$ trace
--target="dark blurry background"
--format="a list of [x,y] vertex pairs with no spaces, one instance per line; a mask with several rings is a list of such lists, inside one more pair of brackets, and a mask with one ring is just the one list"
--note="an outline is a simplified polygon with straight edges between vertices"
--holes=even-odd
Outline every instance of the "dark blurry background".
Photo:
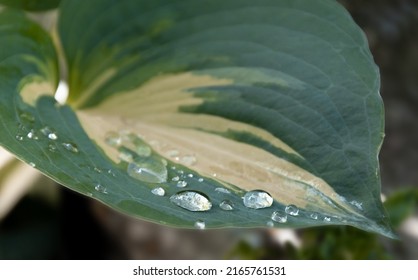
[[0,224],[0,259],[225,259],[418,259],[418,91],[418,0],[340,0],[367,35],[373,55],[381,71],[382,88],[381,93],[386,107],[386,138],[380,155],[383,191],[387,199],[385,203],[393,223],[399,234],[401,240],[395,241],[347,227],[325,227],[300,230],[219,230],[201,231],[172,229],[132,219],[117,213],[98,203],[60,187],[56,189],[59,203],[52,203],[35,191],[26,196]]

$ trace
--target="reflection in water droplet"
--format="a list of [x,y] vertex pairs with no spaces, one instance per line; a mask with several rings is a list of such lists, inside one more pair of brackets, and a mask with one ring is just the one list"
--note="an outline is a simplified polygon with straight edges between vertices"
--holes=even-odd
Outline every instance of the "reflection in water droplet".
[[115,147],[119,147],[122,143],[122,139],[119,133],[112,131],[107,133],[106,132],[105,139],[105,143],[110,146]]
[[272,213],[271,218],[272,220],[277,222],[280,223],[286,223],[287,221],[287,215],[284,213],[277,211],[276,211]]
[[77,144],[71,143],[62,143],[63,147],[69,151],[70,151],[74,153],[78,153],[79,151],[76,145]]
[[152,194],[159,196],[164,196],[165,194],[165,190],[161,187],[157,187],[151,190]]
[[163,183],[167,181],[168,174],[167,169],[164,165],[160,159],[150,157],[152,158],[138,158],[133,161],[129,163],[127,170],[129,176],[141,181],[151,183]]
[[233,210],[234,209],[233,204],[231,201],[227,200],[223,200],[220,204],[219,206],[222,210],[229,211]]
[[36,164],[32,162],[30,162],[29,165],[34,168],[36,167]]
[[273,198],[266,192],[258,190],[253,190],[255,191],[250,191],[245,194],[243,198],[243,202],[245,206],[249,208],[256,209],[266,208],[271,206],[273,202]]
[[285,211],[286,213],[290,215],[295,216],[299,215],[299,210],[296,206],[291,204],[291,205],[286,206]]
[[317,220],[318,218],[318,214],[316,213],[311,213],[310,216],[312,219]]
[[51,140],[57,140],[58,138],[57,134],[50,128],[47,126],[45,127],[40,130],[42,134]]
[[216,190],[214,191],[221,193],[230,194],[230,191],[229,190],[224,188],[219,187],[214,189]]
[[95,189],[96,191],[104,194],[108,194],[107,190],[103,185],[99,184],[98,183],[95,187]]
[[182,188],[187,186],[187,182],[185,181],[178,181],[177,183],[177,187],[178,187]]
[[200,220],[199,220],[195,222],[194,227],[201,230],[205,229],[206,226],[204,221]]
[[212,204],[206,196],[197,192],[189,191],[185,191],[176,194],[170,197],[170,201],[176,205],[187,210],[192,211],[207,211],[211,209],[212,208]]

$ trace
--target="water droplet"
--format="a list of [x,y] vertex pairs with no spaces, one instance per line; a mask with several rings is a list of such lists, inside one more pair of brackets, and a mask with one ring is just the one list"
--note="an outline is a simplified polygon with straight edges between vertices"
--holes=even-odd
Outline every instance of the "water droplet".
[[185,191],[176,194],[170,197],[170,201],[176,205],[187,210],[192,211],[207,211],[211,209],[212,208],[212,204],[206,196],[197,192],[189,191]]
[[183,170],[179,170],[178,173],[182,175],[184,174],[184,171]]
[[20,134],[18,134],[14,137],[19,141],[22,141],[24,138],[24,136]]
[[34,140],[38,140],[39,139],[37,135],[36,134],[35,130],[33,129],[31,129],[27,134],[27,138]]
[[131,162],[129,164],[127,169],[128,175],[138,180],[150,183],[163,183],[167,181],[168,174],[167,169],[164,165],[160,160],[156,158],[151,157],[149,158],[138,158]]
[[109,174],[113,177],[116,177],[116,174],[110,169],[108,169],[107,172]]
[[187,186],[187,182],[185,181],[178,181],[177,183],[177,187],[178,187],[182,188]]
[[329,217],[324,217],[324,221],[327,222],[331,222],[331,218]]
[[132,162],[133,160],[133,155],[130,151],[126,150],[121,150],[118,156],[122,161],[128,162]]
[[288,214],[294,216],[298,216],[299,214],[299,208],[298,210],[297,206],[291,204],[291,205],[286,206],[285,211]]
[[249,208],[257,209],[266,208],[271,206],[273,202],[273,198],[266,192],[258,190],[253,190],[255,191],[250,191],[245,194],[243,198],[244,205]]
[[173,182],[176,182],[180,180],[179,176],[176,176],[171,179]]
[[363,209],[362,205],[363,203],[358,202],[354,200],[349,203],[354,206],[360,210],[364,210]]
[[44,135],[51,140],[57,140],[58,138],[57,134],[52,129],[47,126],[45,127],[40,130],[43,135]]
[[52,152],[56,152],[57,150],[57,149],[56,145],[52,144],[49,144],[48,146],[48,150]]
[[63,147],[69,151],[74,153],[78,153],[79,151],[76,145],[77,144],[71,143],[62,143]]
[[159,196],[164,196],[165,194],[165,190],[161,187],[157,187],[151,190],[152,194]]
[[201,230],[205,229],[206,226],[204,221],[203,220],[199,220],[195,222],[194,227]]
[[146,145],[140,145],[136,146],[136,152],[139,156],[144,157],[149,157],[152,153],[152,151],[150,147]]
[[272,220],[277,222],[280,223],[286,223],[287,221],[287,215],[285,213],[278,211],[276,211],[272,213],[271,218]]
[[30,162],[29,165],[34,168],[36,167],[36,164],[32,162]]
[[199,178],[198,181],[199,182],[203,182],[205,180],[203,178]]
[[102,170],[100,168],[94,167],[94,171],[98,173],[102,173]]
[[108,194],[107,190],[103,185],[99,184],[98,183],[95,187],[95,189],[96,191],[104,194]]
[[318,214],[316,213],[311,213],[310,216],[312,219],[317,220],[318,218]]
[[231,201],[227,200],[223,200],[220,204],[219,206],[222,210],[229,211],[233,210],[234,209],[233,204]]
[[268,221],[266,224],[267,226],[272,228],[273,226],[274,228],[274,223],[272,221]]
[[190,173],[191,174],[186,175],[190,178],[193,178],[194,176],[194,175]]
[[187,155],[182,157],[181,158],[180,156],[179,161],[182,163],[186,165],[190,166],[194,165],[197,161],[195,157],[191,155]]
[[105,139],[105,143],[110,146],[113,147],[119,147],[122,143],[122,139],[119,133],[112,131],[107,133],[106,132]]
[[230,191],[229,190],[224,188],[219,187],[214,189],[216,190],[214,191],[221,193],[230,194]]

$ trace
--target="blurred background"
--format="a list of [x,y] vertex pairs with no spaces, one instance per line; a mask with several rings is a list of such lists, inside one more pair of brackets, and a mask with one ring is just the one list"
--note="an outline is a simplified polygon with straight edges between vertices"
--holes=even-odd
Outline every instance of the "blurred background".
[[[399,235],[399,240],[392,240],[348,227],[326,227],[297,230],[260,229],[246,230],[234,229],[201,231],[173,229],[130,218],[115,212],[99,203],[76,194],[31,171],[29,166],[25,167],[31,183],[23,181],[18,184],[22,187],[12,190],[0,189],[0,259],[418,259],[418,0],[340,0],[341,4],[345,6],[366,34],[376,62],[380,66],[382,85],[381,92],[386,108],[386,137],[380,156],[383,192],[386,206],[395,228]],[[0,170],[12,169],[14,162],[4,152],[0,152]],[[5,185],[10,178],[5,172],[0,171],[0,185]],[[50,15],[44,14],[38,16],[47,26],[50,22]],[[6,212],[5,208],[12,209],[7,215],[1,215]]]

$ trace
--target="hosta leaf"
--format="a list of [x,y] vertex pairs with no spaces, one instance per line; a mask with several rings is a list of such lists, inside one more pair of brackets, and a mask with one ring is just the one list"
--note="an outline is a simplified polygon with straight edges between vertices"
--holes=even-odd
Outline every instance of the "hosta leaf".
[[15,8],[17,8],[29,11],[39,11],[50,10],[58,7],[59,4],[61,0],[0,0],[0,5],[3,5]]
[[1,17],[16,22],[11,26],[3,18],[2,49],[7,49],[2,62],[2,129],[7,132],[1,136],[1,144],[27,162],[36,162],[37,168],[67,187],[95,198],[123,212],[149,220],[181,227],[298,227],[337,224],[346,224],[393,237],[380,198],[380,179],[377,156],[383,137],[383,108],[379,93],[379,76],[363,35],[347,13],[333,0],[262,0],[257,2],[244,0],[121,1],[101,0],[86,1],[72,0],[61,2],[58,32],[68,68],[69,97],[67,106],[58,106],[51,95],[57,82],[56,59],[51,43],[37,27],[20,16],[11,18],[8,11]]

